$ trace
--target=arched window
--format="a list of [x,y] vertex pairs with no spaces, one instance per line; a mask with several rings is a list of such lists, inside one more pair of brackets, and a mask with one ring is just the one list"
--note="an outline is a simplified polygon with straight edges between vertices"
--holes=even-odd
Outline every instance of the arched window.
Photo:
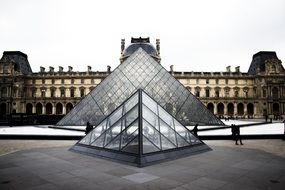
[[273,114],[275,115],[279,115],[279,104],[278,103],[274,103],[273,106]]
[[66,113],[70,112],[72,110],[73,106],[73,104],[71,103],[67,103],[66,106]]
[[218,115],[224,115],[224,104],[223,103],[220,103],[217,105]]
[[227,107],[227,111],[229,116],[233,116],[234,114],[234,104],[232,103],[228,103]]
[[252,116],[254,113],[254,105],[252,103],[248,103],[247,105],[247,109],[248,115]]
[[272,97],[276,99],[278,98],[278,88],[277,87],[273,87],[272,92]]
[[238,111],[238,115],[242,116],[244,113],[244,105],[241,103],[240,102],[237,106]]
[[26,114],[32,114],[32,109],[33,107],[31,103],[27,103],[29,104],[26,104]]
[[41,103],[37,103],[36,106],[36,113],[38,114],[42,114],[42,104]]
[[4,117],[2,116],[6,115],[7,108],[6,103],[1,103],[0,109],[1,107],[0,113],[0,117]]
[[7,91],[7,87],[3,87],[1,90],[1,97],[8,97]]
[[56,106],[56,114],[62,114],[63,112],[63,107],[61,103],[57,103]]
[[214,112],[214,107],[213,103],[208,103],[207,106],[208,110],[212,112],[213,114]]
[[47,103],[46,106],[46,114],[49,114],[47,115],[52,114],[52,104],[51,103]]

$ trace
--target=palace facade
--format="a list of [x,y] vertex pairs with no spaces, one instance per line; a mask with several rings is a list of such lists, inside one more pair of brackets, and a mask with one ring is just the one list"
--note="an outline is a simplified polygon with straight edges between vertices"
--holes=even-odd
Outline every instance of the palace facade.
[[[216,115],[220,117],[261,118],[267,115],[270,118],[285,118],[285,70],[275,52],[262,51],[255,54],[249,67],[248,72],[243,72],[237,67],[232,71],[229,65],[224,72],[183,72],[175,71],[171,65],[169,72],[177,79],[202,102],[210,110]],[[28,56],[20,51],[5,51],[0,61],[0,117],[2,121],[7,120],[7,116],[20,113],[29,115],[30,114],[43,115],[51,117],[57,115],[62,116],[69,112],[77,103],[103,80],[107,76],[112,72],[109,65],[105,72],[92,71],[91,66],[87,66],[87,72],[77,72],[69,65],[67,72],[61,67],[56,71],[51,65],[47,71],[44,67],[40,67],[40,72],[33,72],[28,61]],[[159,64],[161,59],[160,56],[160,41],[156,39],[156,47],[150,44],[148,38],[140,39],[140,47],[144,48]],[[125,40],[121,40],[121,62],[128,58],[129,54],[136,51],[136,40],[132,38],[131,44],[125,48]]]

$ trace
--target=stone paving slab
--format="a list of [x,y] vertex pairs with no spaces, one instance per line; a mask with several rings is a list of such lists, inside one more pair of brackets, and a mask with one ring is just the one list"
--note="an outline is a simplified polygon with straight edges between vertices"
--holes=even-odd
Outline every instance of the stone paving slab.
[[[64,189],[72,190],[73,189],[112,189],[116,190],[125,189],[165,189],[181,190],[194,189],[205,190],[214,189],[230,190],[239,189],[278,189],[283,190],[285,186],[285,158],[274,153],[274,149],[266,152],[262,150],[244,146],[223,146],[219,143],[209,142],[213,151],[196,155],[142,168],[135,167],[97,158],[92,157],[68,151],[70,146],[37,148],[17,151],[13,153],[0,156],[0,190],[30,189],[35,190],[49,189],[53,190]],[[276,145],[284,144],[283,140]]]

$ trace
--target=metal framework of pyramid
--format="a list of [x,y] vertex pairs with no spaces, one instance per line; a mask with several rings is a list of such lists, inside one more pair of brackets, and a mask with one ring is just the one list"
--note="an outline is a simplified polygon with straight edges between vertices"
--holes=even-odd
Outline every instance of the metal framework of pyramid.
[[112,159],[141,167],[153,164],[159,162],[206,151],[211,149],[196,137],[184,126],[172,116],[145,92],[141,89],[138,89],[135,93],[119,106],[88,134],[70,149],[71,150],[86,154]]
[[61,120],[56,124],[64,126],[77,125],[85,125],[87,121],[96,126],[108,115],[113,111],[135,92],[139,89],[143,89],[148,94],[174,117],[181,122],[184,126],[197,124],[202,125],[224,125],[222,121],[220,120],[211,112],[190,92],[165,69],[141,48],[140,48],[135,52],[122,63],[84,98]]

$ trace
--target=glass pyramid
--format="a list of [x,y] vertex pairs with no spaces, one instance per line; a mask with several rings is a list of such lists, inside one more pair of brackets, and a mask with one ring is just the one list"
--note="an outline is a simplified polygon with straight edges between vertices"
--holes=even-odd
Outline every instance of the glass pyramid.
[[[140,89],[136,91],[136,92],[109,115],[97,126],[74,146],[73,145],[72,150],[109,158],[137,165],[138,166],[143,166],[167,159],[175,158],[179,155],[187,155],[202,151],[209,150],[208,146],[207,146],[190,132],[190,131],[171,115],[146,93]],[[177,151],[179,154],[172,153]]]
[[56,125],[85,125],[87,121],[96,126],[108,115],[113,111],[135,92],[139,89],[142,89],[150,95],[157,102],[173,116],[179,120],[183,125],[193,125],[197,123],[201,125],[224,125],[222,121],[221,121],[214,115],[190,92],[165,69],[140,47],[136,52],[135,52],[121,64],[80,102],[61,120]]

